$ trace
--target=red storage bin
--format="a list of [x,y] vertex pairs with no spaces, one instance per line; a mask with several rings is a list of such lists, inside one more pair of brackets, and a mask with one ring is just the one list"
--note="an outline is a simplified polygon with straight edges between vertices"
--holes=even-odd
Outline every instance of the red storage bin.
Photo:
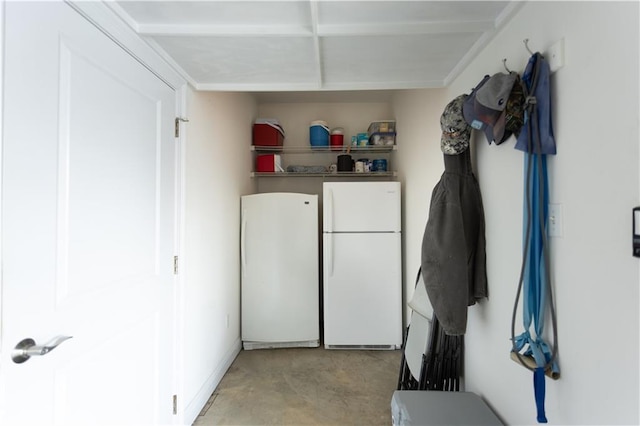
[[280,155],[274,154],[266,154],[262,155],[258,155],[256,158],[256,172],[280,172],[282,171]]
[[277,121],[274,119],[258,119],[253,125],[253,145],[258,146],[282,146],[285,136],[284,131]]

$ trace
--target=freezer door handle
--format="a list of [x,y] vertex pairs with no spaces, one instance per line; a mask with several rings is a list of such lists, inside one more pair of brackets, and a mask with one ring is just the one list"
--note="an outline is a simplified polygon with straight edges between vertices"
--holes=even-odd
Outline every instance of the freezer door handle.
[[242,235],[241,242],[241,259],[243,275],[245,274],[247,264],[246,261],[246,237],[247,213],[246,208],[243,212],[242,216],[241,235]]

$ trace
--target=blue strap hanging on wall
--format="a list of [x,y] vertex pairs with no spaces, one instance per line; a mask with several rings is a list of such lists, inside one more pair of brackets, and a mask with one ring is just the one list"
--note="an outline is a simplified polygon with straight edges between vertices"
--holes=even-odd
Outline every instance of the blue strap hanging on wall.
[[[533,370],[533,381],[538,423],[547,423],[544,406],[545,394],[545,372],[549,369],[556,374],[560,373],[556,359],[557,337],[557,328],[550,283],[549,259],[546,232],[549,199],[546,154],[550,153],[555,154],[555,146],[550,118],[549,94],[543,94],[544,99],[542,115],[545,117],[541,124],[538,101],[539,89],[548,90],[549,65],[540,54],[536,53],[531,57],[523,75],[523,79],[528,93],[525,115],[526,132],[522,132],[518,140],[518,150],[526,146],[524,170],[525,174],[523,227],[523,261],[517,295],[512,318],[512,350],[523,365],[527,366],[522,356],[533,357],[536,366]],[[553,350],[543,338],[545,315],[549,309],[551,313],[554,339]],[[523,333],[515,337],[515,318],[521,291],[523,295]],[[546,140],[547,150],[542,146],[541,139]],[[550,141],[553,142],[553,152],[548,148]],[[539,86],[540,79],[545,83]]]

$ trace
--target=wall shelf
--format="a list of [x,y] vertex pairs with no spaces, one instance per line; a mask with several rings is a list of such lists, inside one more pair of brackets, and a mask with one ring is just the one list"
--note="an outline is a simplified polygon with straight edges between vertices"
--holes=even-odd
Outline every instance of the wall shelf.
[[331,173],[332,172],[321,173],[285,172],[251,172],[249,177],[260,177],[279,178],[302,177],[339,178],[383,178],[396,177],[398,172],[392,171],[390,172],[341,172]]
[[351,147],[350,146],[334,147],[329,146],[325,147],[297,146],[259,146],[251,145],[251,151],[268,153],[305,154],[313,153],[320,154],[333,154],[350,153],[387,153],[397,150],[397,145],[378,145]]
[[[348,146],[335,147],[329,146],[324,147],[298,146],[259,146],[251,145],[251,151],[258,154],[279,154],[286,155],[293,154],[322,155],[329,155],[338,156],[343,154],[347,154],[356,156],[371,155],[375,157],[383,156],[385,157],[397,150],[397,145],[380,145],[360,146],[356,147]],[[347,180],[369,178],[394,178],[398,175],[396,171],[376,172],[333,172],[327,171],[323,172],[316,172],[312,171],[308,172],[250,172],[250,178],[298,178],[307,177],[329,179],[343,179]],[[309,162],[309,157],[302,163]]]

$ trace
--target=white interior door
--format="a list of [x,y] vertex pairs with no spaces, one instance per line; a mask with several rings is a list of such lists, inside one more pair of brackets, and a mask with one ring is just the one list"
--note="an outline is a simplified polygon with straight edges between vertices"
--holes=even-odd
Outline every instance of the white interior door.
[[[64,2],[7,2],[5,13],[4,77],[4,124],[2,162],[2,330],[0,368],[0,424],[164,424],[172,422],[173,340],[173,257],[175,249],[175,142],[173,135],[176,93]],[[13,362],[11,349],[25,337],[42,344],[59,335],[74,336],[45,356],[35,356],[20,364]]]

